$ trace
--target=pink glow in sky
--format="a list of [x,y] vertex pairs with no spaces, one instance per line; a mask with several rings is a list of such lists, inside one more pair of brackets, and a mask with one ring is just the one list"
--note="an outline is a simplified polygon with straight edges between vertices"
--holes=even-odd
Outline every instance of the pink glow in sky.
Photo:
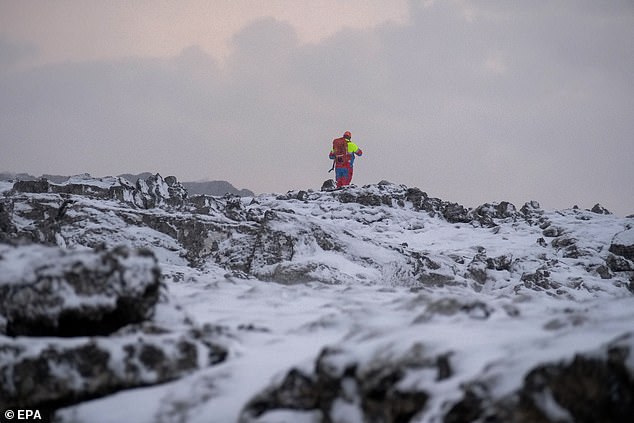
[[150,171],[184,180],[219,179],[256,192],[284,192],[294,189],[318,189],[329,174],[328,150],[332,139],[349,130],[365,155],[356,162],[353,182],[361,185],[385,180],[418,187],[434,196],[473,207],[485,202],[510,201],[518,206],[535,199],[547,208],[590,207],[597,203],[621,215],[634,214],[634,3],[630,0],[475,1],[457,0],[228,0],[224,1],[160,0],[0,0],[0,171],[101,176]]
[[407,0],[322,0],[300,1],[276,0],[189,0],[185,1],[165,0],[106,1],[94,0],[79,1],[75,0],[44,1],[24,0],[18,1],[2,0],[0,22],[3,34],[34,44],[40,49],[39,61],[52,62],[119,58],[129,56],[152,56],[163,57],[176,55],[185,48],[194,45],[217,58],[223,58],[228,54],[230,38],[253,20],[269,17],[291,24],[301,43],[317,42],[345,28],[359,29],[372,27],[388,21],[401,22],[406,20],[408,13]]

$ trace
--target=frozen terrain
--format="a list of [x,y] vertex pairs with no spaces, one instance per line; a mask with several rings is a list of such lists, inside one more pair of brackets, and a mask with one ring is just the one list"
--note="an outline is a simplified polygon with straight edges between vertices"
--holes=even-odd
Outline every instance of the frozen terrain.
[[190,196],[176,178],[155,176],[133,184],[121,178],[93,178],[83,174],[58,185],[47,181],[0,182],[0,406],[50,407],[59,422],[312,422],[528,422],[625,421],[634,414],[634,219],[614,216],[598,205],[592,210],[543,210],[535,200],[517,208],[508,202],[488,204],[472,209],[429,196],[420,190],[386,182],[329,192],[304,191],[246,197]]

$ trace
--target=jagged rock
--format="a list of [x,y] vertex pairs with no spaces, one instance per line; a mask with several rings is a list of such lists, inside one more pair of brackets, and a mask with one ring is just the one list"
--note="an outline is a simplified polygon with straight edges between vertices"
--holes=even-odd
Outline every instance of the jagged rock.
[[17,193],[53,193],[85,196],[100,199],[110,199],[125,202],[141,208],[152,208],[161,206],[181,208],[187,196],[187,190],[172,176],[168,176],[165,181],[160,175],[156,174],[145,179],[138,179],[135,186],[125,179],[109,177],[103,178],[94,178],[89,175],[78,175],[58,184],[42,179],[27,181],[18,181],[14,183],[13,191]]
[[0,203],[0,242],[7,242],[10,238],[10,234],[17,232],[14,224],[13,226],[11,215],[5,204]]
[[610,254],[606,259],[606,264],[609,269],[614,272],[625,272],[634,270],[634,266],[632,262],[622,257]]
[[470,276],[476,281],[481,284],[485,283],[487,279],[487,271],[488,265],[486,261],[486,251],[482,251],[476,254],[467,268]]
[[427,255],[423,253],[416,251],[412,251],[408,253],[410,254],[415,263],[414,268],[414,273],[423,272],[426,270],[439,270],[442,266],[438,263],[433,260]]
[[[304,231],[305,221],[301,216],[290,219],[299,198],[308,208],[321,209],[315,216],[337,210],[336,202],[364,205],[364,210],[330,214],[336,219],[343,217],[367,225],[392,224],[405,211],[417,212],[452,223],[469,222],[475,227],[486,226],[498,227],[506,222],[519,225],[518,219],[525,218],[528,225],[539,224],[547,235],[555,237],[550,246],[541,240],[545,258],[551,246],[566,258],[578,258],[594,252],[576,241],[573,233],[569,233],[559,224],[552,224],[536,202],[526,203],[519,214],[509,202],[490,203],[473,210],[429,196],[419,189],[385,182],[360,188],[351,187],[331,193],[291,192],[282,200],[255,198],[248,204],[236,196],[215,197],[203,196],[187,197],[174,177],[163,179],[158,175],[151,175],[134,186],[122,178],[91,179],[83,176],[71,178],[62,185],[50,184],[43,195],[14,192],[0,200],[8,231],[0,235],[3,239],[15,242],[20,239],[52,245],[81,245],[93,248],[105,245],[111,248],[121,242],[134,246],[145,245],[147,241],[139,237],[131,240],[119,221],[131,228],[140,227],[157,232],[150,244],[176,251],[193,267],[202,267],[212,262],[230,271],[290,284],[294,276],[302,280],[343,281],[349,278],[335,267],[319,267],[325,271],[318,277],[311,264],[305,269],[312,277],[302,273],[296,262],[298,250],[309,244],[315,253],[331,251],[346,255],[346,228],[334,236],[315,225],[307,225],[311,230]],[[474,280],[473,289],[480,290],[488,277],[499,278],[493,271],[510,271],[509,255],[468,261],[456,255],[452,264],[446,263],[436,255],[423,254],[418,257],[408,248],[401,248],[393,270],[357,252],[347,258],[359,265],[376,269],[383,279],[398,285],[436,287],[465,283],[465,279]],[[412,219],[408,216],[407,231],[424,228],[424,217]],[[118,200],[125,207],[118,207],[108,203],[95,203],[94,199]],[[98,219],[112,221],[113,225],[98,225]],[[17,228],[15,221],[31,222]],[[378,248],[395,249],[393,245],[382,245]],[[538,258],[546,270],[551,266]],[[367,243],[368,249],[374,249],[377,244]],[[529,280],[528,286],[541,289]],[[156,212],[145,207],[157,206]],[[67,191],[60,193],[52,192],[58,189]]]
[[468,223],[472,221],[472,219],[469,214],[469,211],[463,206],[459,204],[455,203],[449,203],[444,206],[442,213],[443,217],[450,223]]
[[336,182],[332,179],[328,179],[323,182],[323,183],[320,190],[323,191],[331,191],[335,189],[336,189]]
[[422,209],[423,202],[428,198],[427,194],[419,189],[420,188],[407,188],[405,194],[405,199],[410,202],[411,202],[415,209],[420,210]]
[[452,276],[436,272],[430,272],[424,271],[419,274],[416,279],[419,282],[420,286],[429,287],[441,287],[453,285],[457,283],[454,277]]
[[537,366],[527,373],[522,386],[515,392],[502,398],[494,398],[486,385],[480,382],[465,385],[463,399],[453,405],[446,414],[443,421],[453,423],[476,421],[485,421],[493,423],[565,422],[628,422],[634,412],[634,381],[631,367],[631,355],[634,350],[633,336],[629,334],[612,342],[602,352],[589,354],[575,354],[571,360],[554,363],[547,363]]
[[510,253],[493,258],[487,258],[486,262],[487,264],[487,269],[499,271],[511,271],[511,266],[513,262],[513,257]]
[[[317,358],[313,372],[292,368],[281,381],[272,385],[249,401],[242,412],[239,421],[246,423],[275,410],[315,410],[321,421],[337,421],[332,415],[336,405],[340,410],[342,405],[354,410],[360,421],[375,422],[405,422],[425,416],[425,405],[435,393],[416,384],[409,387],[403,383],[403,376],[423,370],[435,373],[437,382],[452,377],[451,353],[426,355],[422,344],[415,344],[403,354],[388,354],[361,359],[340,348],[325,348]],[[463,385],[464,397],[449,407],[443,418],[443,422],[485,421],[495,423],[559,422],[563,421],[590,422],[604,421],[615,422],[627,421],[634,411],[634,382],[631,355],[634,350],[634,336],[627,334],[610,343],[599,352],[577,353],[570,360],[537,365],[526,374],[523,384],[516,391],[501,397],[495,397],[489,383],[496,382],[475,381]]]
[[31,180],[17,181],[14,184],[13,189],[15,192],[28,193],[45,193],[49,192],[50,186],[48,180],[44,179],[39,179],[35,180]]
[[544,227],[542,233],[544,237],[556,238],[564,234],[565,230],[563,228],[554,226],[550,226],[550,222],[548,222],[548,226]]
[[136,332],[130,335],[107,338],[53,339],[43,338],[35,341],[22,338],[0,340],[0,352],[2,356],[0,363],[0,407],[55,408],[110,394],[120,390],[162,383],[181,377],[197,369],[221,362],[226,358],[227,352],[225,348],[201,337],[198,333],[151,335]]
[[[73,202],[65,194],[57,196],[55,200],[43,201],[37,201],[27,196],[12,196],[5,200],[4,204],[0,203],[0,208],[5,209],[7,214],[11,216],[5,232],[0,234],[0,240],[4,239],[7,242],[15,244],[25,243],[38,243],[46,245],[54,245],[57,241],[56,239],[62,224],[73,220],[76,218],[69,218],[67,212],[72,206]],[[25,226],[18,226],[10,221],[14,222],[17,217],[30,220],[37,223]]]
[[136,191],[134,194],[135,204],[147,208],[153,208],[163,204],[173,207],[178,208],[182,207],[184,202],[187,197],[187,191],[173,176],[167,177],[169,183],[158,174],[144,179],[139,179],[136,183]]
[[634,260],[634,228],[631,228],[615,235],[610,246],[609,251],[615,254],[626,258],[630,260]]
[[552,247],[557,250],[561,250],[563,257],[570,258],[578,258],[586,254],[586,252],[581,250],[577,245],[578,240],[576,238],[568,236],[559,236],[551,242]]
[[613,277],[613,273],[609,267],[604,265],[601,265],[596,268],[597,275],[598,273],[602,279],[610,279]]
[[[535,272],[524,273],[520,278],[520,282],[521,281],[524,287],[535,290],[557,290],[561,288],[561,284],[555,282],[550,279],[550,271],[546,267],[538,268]],[[516,290],[520,287],[518,286]]]
[[[463,387],[464,393],[463,398],[452,406],[443,418],[443,423],[455,423],[476,422],[482,417],[486,409],[491,407],[488,390],[486,386],[480,383],[474,382]],[[503,423],[496,420],[492,419],[487,421],[491,423]]]
[[226,194],[224,197],[225,202],[224,209],[224,213],[228,218],[232,220],[237,221],[245,220],[245,209],[241,197],[231,194]]
[[301,190],[296,194],[295,198],[300,201],[306,201],[308,196],[308,195],[307,191]]
[[259,229],[255,239],[251,255],[247,259],[250,272],[257,272],[259,268],[277,264],[283,261],[292,259],[294,251],[294,239],[292,235],[280,230],[276,230],[270,222],[278,218],[277,214],[272,211],[268,211],[265,215],[265,220]]
[[480,301],[465,302],[455,298],[446,298],[436,301],[430,302],[427,306],[425,312],[414,319],[413,323],[418,323],[427,322],[437,316],[452,316],[458,313],[464,313],[474,319],[487,319],[494,311],[486,304]]
[[544,212],[541,208],[540,203],[534,200],[528,202],[526,202],[519,211],[527,217],[532,217],[541,216],[545,213]]
[[515,218],[518,214],[514,205],[511,203],[504,201],[498,204],[494,203],[486,203],[476,208],[472,213],[473,217],[483,226],[489,227],[498,226],[495,222],[496,219],[500,219]]
[[158,298],[161,285],[159,264],[150,250],[133,251],[123,247],[112,250],[96,252],[88,251],[67,251],[57,247],[33,246],[0,248],[0,315],[6,319],[5,333],[11,336],[70,336],[101,335],[111,333],[128,324],[141,322],[151,316]]
[[375,357],[366,362],[358,362],[347,357],[345,351],[337,348],[324,348],[316,361],[313,374],[295,368],[290,370],[281,382],[273,385],[262,392],[248,402],[242,412],[239,421],[246,423],[268,412],[280,409],[305,410],[314,410],[319,412],[322,421],[326,422],[335,421],[333,414],[337,407],[350,407],[366,422],[407,422],[423,411],[430,394],[424,390],[405,387],[400,384],[408,372],[424,371],[435,372],[437,382],[452,377],[452,368],[449,353],[427,356],[422,345],[414,344],[409,350],[400,355],[387,358],[383,357]]
[[597,214],[609,215],[612,214],[611,212],[599,204],[595,204],[591,210],[590,211]]
[[312,281],[317,281],[329,284],[335,284],[343,282],[338,279],[339,275],[337,271],[323,263],[315,262],[298,263],[288,262],[284,262],[273,266],[269,273],[262,271],[257,273],[258,277],[264,280],[269,280],[287,285],[304,283]]
[[383,205],[392,206],[392,196],[366,189],[351,191],[347,190],[342,192],[336,197],[343,203],[357,203],[366,206],[373,206],[375,207]]

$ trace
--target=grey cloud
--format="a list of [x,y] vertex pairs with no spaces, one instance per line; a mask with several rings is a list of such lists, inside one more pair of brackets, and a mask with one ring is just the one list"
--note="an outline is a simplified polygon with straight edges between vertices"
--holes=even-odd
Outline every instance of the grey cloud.
[[[0,126],[4,151],[0,166],[17,171],[42,169],[42,173],[89,171],[96,174],[147,170],[173,173],[182,178],[224,179],[259,192],[317,187],[327,178],[329,141],[348,128],[366,153],[358,162],[354,180],[361,184],[387,179],[420,187],[432,194],[473,206],[485,201],[510,200],[518,204],[535,198],[548,207],[591,206],[597,201],[622,214],[634,212],[634,172],[632,164],[634,125],[633,52],[626,42],[634,37],[632,6],[626,2],[603,9],[588,3],[549,2],[556,6],[509,6],[507,2],[478,2],[469,21],[459,2],[436,2],[431,8],[412,4],[410,21],[404,25],[388,24],[369,30],[344,30],[317,44],[301,45],[291,25],[271,19],[255,21],[232,39],[232,55],[221,65],[195,45],[171,59],[135,59],[42,67],[28,72],[0,76]],[[50,169],[46,161],[60,164]]]
[[27,58],[34,56],[37,52],[37,48],[29,43],[21,42],[9,39],[0,35],[0,71],[8,69],[14,65]]

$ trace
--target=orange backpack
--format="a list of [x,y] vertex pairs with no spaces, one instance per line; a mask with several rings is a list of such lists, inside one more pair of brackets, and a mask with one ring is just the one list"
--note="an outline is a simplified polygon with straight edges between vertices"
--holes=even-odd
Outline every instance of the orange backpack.
[[348,143],[346,139],[342,137],[343,138],[338,138],[333,140],[333,151],[335,156],[335,160],[338,165],[344,165],[350,161],[350,155],[348,152]]

